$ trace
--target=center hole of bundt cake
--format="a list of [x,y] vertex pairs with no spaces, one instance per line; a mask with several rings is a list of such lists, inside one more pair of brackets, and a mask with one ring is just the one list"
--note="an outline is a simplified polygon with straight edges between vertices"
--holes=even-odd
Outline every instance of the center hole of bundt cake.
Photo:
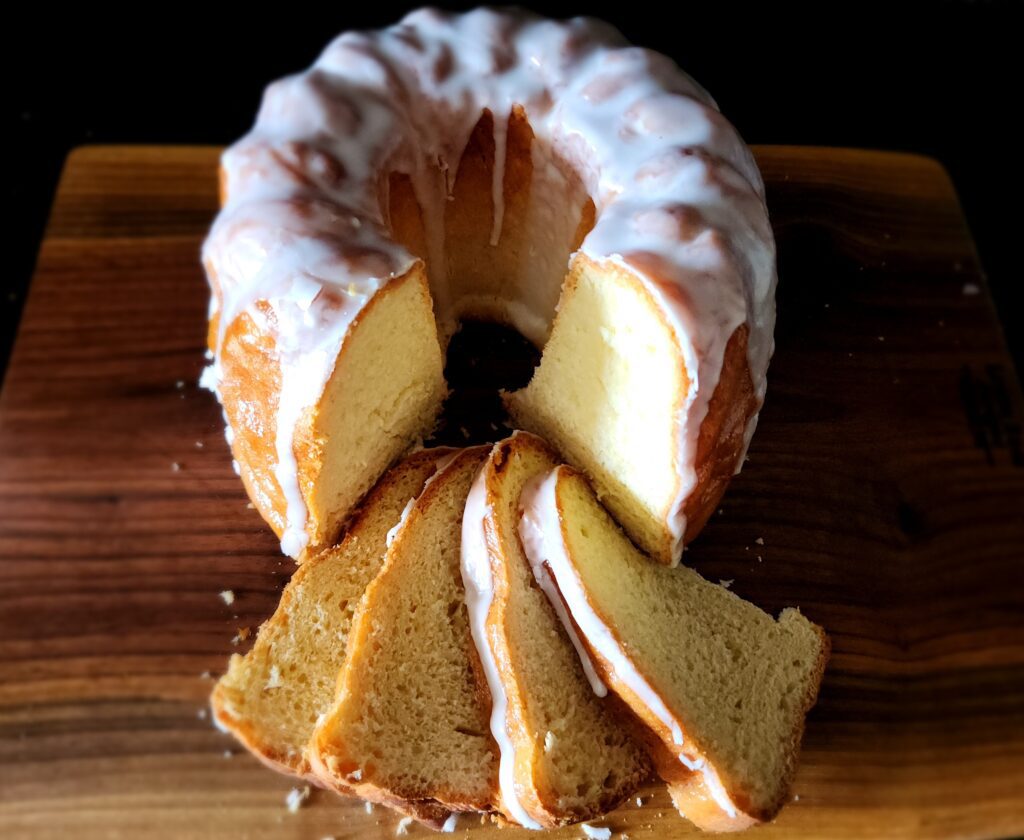
[[444,373],[450,391],[437,429],[429,441],[430,445],[462,446],[494,441],[504,436],[508,432],[507,414],[500,398],[500,391],[520,389],[526,385],[540,359],[540,351],[513,328],[499,323],[467,319],[449,343]]
[[461,446],[499,440],[510,429],[500,393],[525,388],[541,358],[538,348],[547,341],[570,258],[594,223],[594,206],[574,169],[534,134],[522,108],[518,106],[495,119],[490,111],[483,111],[458,160],[441,164],[428,155],[413,175],[390,172],[386,189],[389,225],[396,240],[424,261],[442,346],[447,342],[445,334],[457,321],[460,327],[448,343],[444,374],[449,394],[431,444]]

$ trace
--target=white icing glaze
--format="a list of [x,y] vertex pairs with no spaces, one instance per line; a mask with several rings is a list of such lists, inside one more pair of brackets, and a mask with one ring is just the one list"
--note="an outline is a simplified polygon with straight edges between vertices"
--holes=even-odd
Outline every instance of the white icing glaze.
[[[557,616],[577,653],[589,684],[596,695],[602,697],[607,696],[607,688],[595,669],[593,662],[578,633],[545,564],[546,546],[543,532],[533,517],[525,510],[521,517],[518,529],[522,544],[537,583],[548,598]],[[534,493],[543,476],[532,478],[524,487],[522,497],[527,500]]]
[[462,521],[461,568],[472,637],[480,659],[492,699],[490,729],[499,749],[499,788],[503,807],[508,816],[524,827],[537,830],[543,827],[531,818],[520,802],[515,787],[515,751],[507,726],[508,700],[487,632],[487,616],[493,600],[493,578],[483,522],[488,514],[485,470],[481,469],[471,488],[467,498]]
[[[446,447],[437,448],[438,457],[435,463],[434,471],[424,484],[420,491],[420,497],[432,483],[439,478],[445,470],[463,450],[458,448],[450,449]],[[392,544],[406,523],[419,497],[409,499],[396,523],[386,534],[386,547],[390,548]]]
[[[269,85],[254,129],[223,155],[226,201],[203,248],[219,330],[212,377],[221,377],[220,354],[225,331],[244,312],[276,338],[283,378],[276,429],[277,478],[288,507],[282,546],[286,553],[300,552],[306,541],[307,512],[294,458],[294,428],[321,394],[351,323],[371,297],[391,279],[407,273],[416,259],[390,238],[381,174],[395,171],[409,175],[427,227],[428,273],[442,331],[449,331],[467,301],[451,300],[444,256],[444,208],[467,140],[485,108],[492,113],[498,160],[494,170],[492,243],[500,240],[504,212],[502,182],[508,117],[515,105],[523,107],[533,131],[534,185],[543,202],[565,200],[550,191],[554,160],[571,166],[595,204],[596,220],[579,253],[626,267],[644,280],[676,332],[693,387],[677,421],[679,489],[669,519],[678,557],[686,525],[682,506],[695,485],[696,438],[720,374],[726,341],[741,323],[749,326],[748,361],[757,397],[763,396],[774,321],[774,244],[763,201],[763,185],[752,156],[705,91],[661,54],[629,46],[612,27],[586,18],[554,23],[522,12],[477,10],[461,15],[421,9],[385,31],[342,34],[307,71]],[[507,317],[530,338],[543,341],[553,312],[537,289],[506,302]]]
[[386,534],[386,547],[389,549],[397,534],[404,525],[415,503],[416,498],[410,498],[401,513],[398,521],[390,528]]
[[534,568],[546,564],[556,583],[555,598],[564,602],[588,644],[612,667],[615,677],[623,683],[671,734],[679,761],[690,770],[701,772],[707,789],[720,808],[731,818],[737,817],[737,810],[727,794],[716,772],[701,755],[693,759],[682,752],[684,740],[678,717],[670,711],[662,698],[639,672],[610,629],[590,606],[583,587],[575,573],[566,548],[557,506],[556,489],[560,472],[565,467],[557,467],[546,475],[531,482],[524,490],[521,501],[523,511],[519,532],[531,534],[529,542],[524,538],[524,547]]

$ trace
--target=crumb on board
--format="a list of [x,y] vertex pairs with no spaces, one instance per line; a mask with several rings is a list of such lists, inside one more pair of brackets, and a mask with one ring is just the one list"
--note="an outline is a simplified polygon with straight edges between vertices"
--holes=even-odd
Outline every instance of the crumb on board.
[[611,836],[611,829],[607,827],[598,827],[592,826],[587,823],[580,824],[584,835],[592,840],[608,840]]
[[204,721],[207,717],[207,708],[201,708],[197,710],[197,718]]
[[759,537],[755,539],[755,543],[758,545],[762,546],[766,543],[765,542],[763,537]]
[[232,640],[232,644],[237,645],[248,639],[251,633],[251,628],[247,627],[242,627],[237,630],[235,637]]
[[404,817],[399,822],[396,829],[396,835],[407,835],[409,826],[413,823],[413,817]]
[[374,810],[374,806],[372,802],[367,801],[364,803],[364,807],[367,814],[372,814]]
[[178,462],[172,462],[171,467],[171,472],[178,472],[182,470],[182,465]]
[[443,824],[441,829],[442,833],[454,833],[457,827],[458,819],[458,814],[452,812]]
[[719,583],[722,587],[726,589],[730,589],[734,582],[734,579],[720,579]]
[[235,599],[235,595],[233,590],[224,590],[219,593],[220,598],[226,605],[230,605],[234,603]]
[[963,285],[962,292],[964,296],[976,296],[981,292],[979,284],[968,282]]
[[296,813],[302,806],[310,796],[311,789],[308,785],[301,788],[292,788],[287,795],[285,800],[287,809],[289,813]]

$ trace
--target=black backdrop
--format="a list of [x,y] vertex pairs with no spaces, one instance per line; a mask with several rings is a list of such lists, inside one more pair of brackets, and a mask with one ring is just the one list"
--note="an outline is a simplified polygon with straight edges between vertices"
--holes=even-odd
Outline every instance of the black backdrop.
[[[532,8],[554,18],[583,13],[605,17],[635,42],[666,52],[709,89],[748,142],[837,145],[909,150],[938,157],[949,170],[960,193],[1018,369],[1024,371],[1024,320],[1021,310],[1021,269],[1015,253],[1022,225],[1020,114],[1024,100],[1024,41],[1019,2],[861,3],[827,0],[811,6],[777,3],[561,3],[535,1]],[[5,166],[4,190],[9,220],[0,317],[0,370],[6,358],[63,158],[73,145],[104,142],[227,143],[245,132],[254,116],[262,87],[270,79],[305,68],[333,35],[345,29],[384,26],[417,4],[373,0],[320,8],[302,4],[154,8],[140,3],[115,15],[91,6],[68,13],[54,5],[20,10],[17,24],[8,9],[4,38],[5,135],[13,142]]]

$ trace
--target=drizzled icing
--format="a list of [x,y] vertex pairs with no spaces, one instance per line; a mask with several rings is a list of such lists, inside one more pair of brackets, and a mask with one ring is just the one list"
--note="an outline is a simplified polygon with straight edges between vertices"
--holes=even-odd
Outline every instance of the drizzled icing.
[[[520,503],[523,511],[519,525],[524,549],[534,570],[546,568],[553,578],[556,588],[546,591],[553,601],[564,602],[588,644],[610,665],[616,678],[624,684],[671,734],[679,761],[690,770],[701,773],[707,790],[719,807],[731,818],[737,817],[737,810],[724,788],[716,771],[703,756],[693,758],[683,753],[684,737],[679,721],[660,696],[637,669],[611,630],[591,607],[581,583],[575,573],[565,544],[557,504],[556,489],[562,467],[558,467],[545,475],[534,479],[524,488]],[[582,661],[589,662],[589,655],[582,655]]]
[[[395,26],[377,32],[344,34],[330,45],[309,70],[269,85],[253,130],[222,156],[226,201],[203,248],[212,288],[211,315],[219,320],[211,380],[218,384],[224,331],[244,312],[274,337],[280,358],[281,389],[277,419],[275,476],[286,502],[282,549],[295,556],[307,545],[307,512],[294,455],[294,427],[321,395],[352,321],[379,289],[410,270],[417,259],[391,238],[385,192],[387,172],[408,174],[425,219],[428,273],[441,332],[450,332],[461,308],[448,289],[443,213],[465,145],[484,110],[492,112],[497,162],[494,167],[492,244],[502,235],[504,154],[509,115],[515,105],[523,109],[533,131],[534,185],[547,202],[565,200],[547,189],[553,161],[572,168],[595,205],[596,221],[577,253],[624,266],[642,278],[676,332],[693,387],[678,419],[680,488],[669,518],[678,553],[686,526],[682,506],[695,484],[696,438],[720,373],[725,345],[738,325],[748,324],[748,362],[757,397],[763,396],[774,318],[774,245],[763,201],[763,184],[749,151],[704,90],[662,55],[628,45],[612,27],[587,18],[555,23],[523,12],[476,10],[459,16],[427,9],[413,12]],[[535,292],[503,302],[509,318],[529,338],[544,341],[553,308]]]
[[507,726],[508,699],[495,656],[487,636],[487,616],[493,600],[494,584],[485,532],[485,520],[488,514],[485,465],[478,474],[467,497],[462,522],[461,557],[461,571],[464,584],[472,638],[478,653],[492,700],[490,729],[499,749],[499,787],[502,804],[508,815],[523,827],[538,830],[543,827],[530,817],[520,802],[515,787],[515,751]]

